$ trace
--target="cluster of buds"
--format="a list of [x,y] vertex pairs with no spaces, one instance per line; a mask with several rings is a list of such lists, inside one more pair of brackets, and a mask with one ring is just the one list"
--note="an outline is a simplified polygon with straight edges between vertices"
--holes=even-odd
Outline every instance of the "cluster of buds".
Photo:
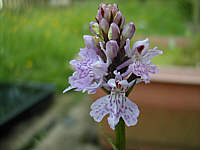
[[65,92],[74,89],[77,91],[88,91],[89,95],[95,93],[98,88],[102,88],[108,91],[110,94],[95,101],[92,105],[90,115],[99,123],[105,115],[109,114],[108,121],[113,130],[122,117],[128,127],[137,124],[137,118],[139,114],[139,110],[136,104],[129,100],[126,96],[127,91],[136,83],[143,81],[146,83],[150,82],[150,78],[149,73],[157,73],[158,71],[155,65],[152,65],[151,59],[155,56],[162,54],[162,52],[155,47],[152,49],[149,48],[149,40],[147,39],[135,42],[132,49],[130,47],[130,42],[135,32],[135,26],[133,22],[125,23],[125,18],[119,10],[116,4],[113,5],[101,3],[96,17],[96,21],[92,21],[89,26],[90,30],[94,35],[84,35],[85,44],[85,48],[81,48],[79,54],[82,60],[73,60],[69,63],[74,67],[75,71],[69,79],[70,86],[63,91]]
[[[99,9],[96,18],[96,22],[94,21],[93,20],[90,24],[90,31],[102,39],[106,42],[109,40],[115,40],[119,42],[120,42],[120,40],[125,42],[125,41],[128,37],[130,40],[133,36],[135,31],[135,27],[133,23],[131,22],[125,25],[125,18],[122,14],[118,9],[118,7],[115,3],[113,6],[109,4],[108,5],[104,4],[99,5]],[[121,48],[123,45],[124,44],[121,44]]]
[[[90,29],[91,33],[95,34],[94,38],[96,42],[96,45],[99,45],[99,49],[101,49],[105,50],[107,52],[105,53],[104,53],[100,50],[99,53],[105,62],[106,60],[106,53],[113,63],[109,65],[109,75],[108,79],[113,76],[113,71],[117,69],[115,68],[118,66],[128,59],[125,55],[124,45],[125,45],[127,39],[131,40],[135,32],[135,26],[133,22],[128,22],[130,23],[125,24],[125,18],[121,12],[119,10],[117,5],[106,4],[102,3],[99,7],[96,18],[95,17],[96,21],[92,21],[90,24]],[[120,72],[123,71],[122,69]]]

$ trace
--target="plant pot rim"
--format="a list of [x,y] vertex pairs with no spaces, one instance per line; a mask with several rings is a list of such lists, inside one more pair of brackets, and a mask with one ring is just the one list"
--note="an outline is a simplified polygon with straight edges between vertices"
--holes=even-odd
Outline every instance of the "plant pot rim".
[[177,66],[159,66],[159,72],[156,74],[151,75],[151,78],[153,82],[161,82],[174,83],[187,84],[191,84],[200,85],[200,68]]

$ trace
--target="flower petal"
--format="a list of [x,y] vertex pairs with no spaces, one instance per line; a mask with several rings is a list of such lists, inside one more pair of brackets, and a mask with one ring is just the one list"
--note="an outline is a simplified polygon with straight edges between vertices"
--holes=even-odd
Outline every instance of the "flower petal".
[[117,70],[119,70],[126,67],[134,62],[133,61],[132,59],[129,59],[117,67]]
[[116,115],[111,113],[109,117],[107,119],[110,126],[114,131],[116,125],[118,124],[120,117],[121,116],[116,116]]
[[106,49],[107,57],[108,57],[112,60],[116,57],[119,49],[119,47],[116,41],[112,40],[111,40],[107,42],[106,45]]
[[93,36],[88,35],[84,35],[83,37],[85,42],[85,46],[89,49],[97,49],[97,44],[93,37]]
[[71,86],[70,86],[64,90],[63,93],[65,93],[74,88]]
[[91,109],[92,109],[90,113],[90,116],[94,118],[95,121],[100,122],[103,118],[103,117],[109,113],[107,106],[108,104],[108,99],[109,95],[105,96],[97,100],[91,105]]
[[145,53],[143,55],[145,59],[151,59],[156,56],[163,54],[164,53],[160,50],[157,50],[157,47],[152,48],[154,49],[149,50]]
[[130,65],[129,64],[129,68],[128,71],[129,69],[133,71],[132,72],[136,75],[141,77],[141,79],[142,79],[146,82],[144,83],[149,83],[150,79],[150,77],[148,73],[149,73],[149,70],[146,68],[150,65],[146,64],[143,64],[139,62],[136,62],[134,63]]
[[111,79],[108,81],[108,85],[113,88],[114,87],[116,87],[116,84],[115,79]]
[[130,41],[131,40],[127,39],[126,42],[125,48],[124,46],[126,56],[131,57],[132,55],[131,54]]
[[98,58],[98,56],[95,50],[93,50],[86,48],[81,48],[79,54],[80,57],[85,61],[91,60],[96,61]]
[[127,126],[132,126],[136,125],[137,121],[137,117],[139,116],[139,112],[140,112],[137,105],[131,101],[131,100],[126,97],[125,107],[122,114],[122,117],[125,122]]
[[124,88],[128,87],[129,84],[127,80],[126,80],[119,81],[119,84],[123,86],[121,87],[126,87]]
[[123,29],[121,35],[122,33],[122,40],[126,41],[124,40],[128,39],[132,39],[133,36],[135,32],[135,26],[133,22],[130,22],[126,24]]
[[107,74],[107,72],[108,64],[104,63],[99,56],[99,61],[94,62],[91,66],[92,68],[93,73],[94,73],[96,78],[99,79],[97,78],[102,78],[103,76]]
[[141,41],[134,42],[136,43],[133,45],[133,50],[132,55],[134,55],[136,49],[142,46],[144,46],[144,47],[141,51],[142,56],[144,52],[145,54],[147,50],[148,52],[149,48],[149,40],[147,37],[145,40]]

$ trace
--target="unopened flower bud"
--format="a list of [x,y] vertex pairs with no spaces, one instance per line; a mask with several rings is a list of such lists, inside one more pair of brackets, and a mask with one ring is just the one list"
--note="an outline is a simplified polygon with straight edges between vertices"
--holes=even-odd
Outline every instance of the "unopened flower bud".
[[99,35],[100,31],[99,33],[99,24],[97,22],[93,21],[91,22],[90,23],[89,28],[91,32],[91,33]]
[[104,17],[109,23],[111,16],[111,9],[108,7],[107,6],[104,10]]
[[121,31],[122,28],[123,29],[125,22],[125,16],[122,15],[121,20],[121,22],[119,26]]
[[114,23],[112,23],[109,29],[108,34],[108,39],[111,40],[117,40],[119,38],[120,32],[119,27]]
[[101,22],[100,21],[103,17],[102,16],[101,9],[99,9],[97,13],[97,14],[96,18],[97,22]]
[[93,36],[88,35],[84,35],[84,37],[83,37],[85,42],[85,46],[89,49],[96,49],[98,44],[98,43],[94,38]]
[[118,25],[120,22],[122,15],[120,11],[118,11],[115,16],[114,19],[114,21],[112,21]]
[[107,9],[108,7],[111,11],[112,8],[112,5],[111,4],[107,4]]
[[112,11],[112,15],[115,16],[118,11],[118,5],[117,4],[113,4]]
[[108,21],[107,20],[103,18],[100,22],[99,25],[100,29],[102,30],[103,34],[107,34],[108,33],[109,25]]
[[130,22],[124,26],[122,33],[122,40],[130,39],[130,41],[133,36],[135,31],[135,26],[133,22]]
[[119,49],[119,47],[116,41],[112,40],[111,40],[107,42],[106,45],[106,53],[108,57],[112,60],[116,57]]
[[104,10],[106,6],[106,4],[102,3],[99,5],[99,13],[101,14],[98,14],[102,16],[103,19],[104,15]]
[[101,3],[99,7],[103,9],[105,9],[106,5],[105,3]]

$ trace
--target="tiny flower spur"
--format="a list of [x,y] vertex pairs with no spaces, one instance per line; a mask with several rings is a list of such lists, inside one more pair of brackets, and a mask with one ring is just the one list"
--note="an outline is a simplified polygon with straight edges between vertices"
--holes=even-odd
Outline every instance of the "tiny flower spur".
[[157,47],[150,49],[148,39],[141,41],[137,41],[133,44],[133,48],[131,50],[130,43],[133,37],[136,29],[134,23],[132,22],[125,23],[125,18],[118,8],[117,4],[106,4],[102,3],[99,6],[95,21],[90,22],[89,27],[90,30],[93,35],[86,35],[83,37],[85,42],[85,48],[81,48],[79,54],[81,60],[73,60],[69,62],[73,67],[75,71],[72,76],[69,77],[70,86],[63,91],[64,93],[72,89],[76,91],[88,92],[88,94],[93,94],[100,88],[105,89],[109,94],[109,95],[102,97],[94,102],[91,106],[91,110],[90,115],[98,122],[102,121],[103,118],[108,115],[107,119],[110,126],[114,130],[121,130],[120,132],[116,131],[116,142],[119,150],[125,150],[125,137],[119,138],[123,133],[125,136],[124,124],[128,126],[132,126],[136,125],[139,114],[138,106],[127,97],[135,84],[143,81],[146,83],[150,83],[150,78],[149,73],[154,74],[158,72],[158,70],[154,64],[153,66],[151,59],[156,56],[162,54],[162,51],[158,50]]

